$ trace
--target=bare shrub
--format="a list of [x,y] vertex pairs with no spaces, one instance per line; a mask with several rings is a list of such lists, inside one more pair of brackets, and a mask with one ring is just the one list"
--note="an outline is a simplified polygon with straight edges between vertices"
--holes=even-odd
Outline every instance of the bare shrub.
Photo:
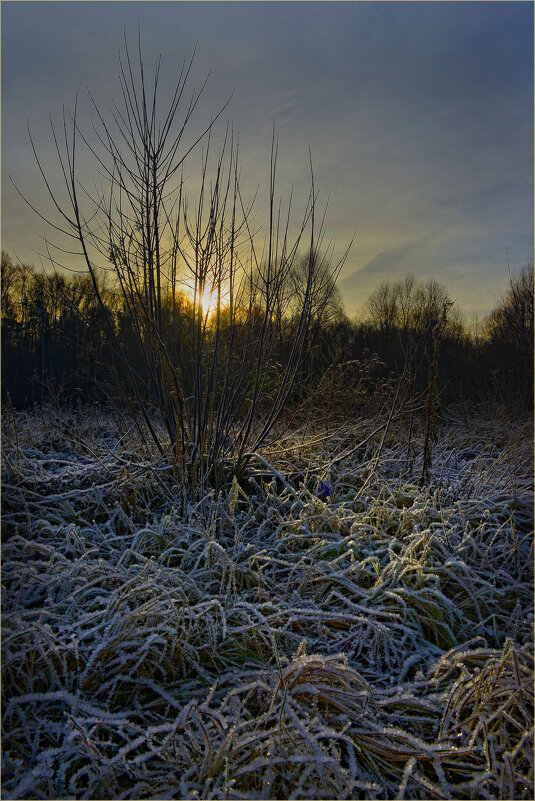
[[[294,220],[291,197],[286,203],[277,197],[277,140],[273,132],[267,192],[267,222],[259,235],[252,205],[241,194],[237,143],[228,127],[217,152],[214,144],[215,124],[225,105],[204,129],[186,139],[204,88],[186,97],[192,63],[184,64],[166,109],[160,114],[159,61],[151,85],[147,82],[140,48],[134,64],[125,40],[124,61],[120,62],[121,103],[104,114],[90,97],[98,120],[92,137],[80,129],[76,103],[71,117],[64,110],[61,137],[52,129],[63,184],[62,191],[54,189],[34,146],[36,160],[59,217],[58,227],[79,247],[108,327],[108,333],[119,361],[118,374],[156,448],[163,454],[165,448],[151,409],[156,409],[183,488],[224,481],[224,465],[230,461],[234,472],[241,475],[253,453],[265,444],[293,386],[313,318],[322,313],[334,291],[336,277],[344,259],[332,268],[321,254],[324,222],[317,222],[317,196],[312,169],[310,191],[302,217]],[[98,279],[99,266],[112,271],[138,352],[134,362],[120,342],[105,304]],[[78,149],[84,146],[93,159],[99,190],[79,184]],[[176,300],[179,283],[189,289],[191,304],[186,326]],[[195,170],[195,154],[198,158],[195,179],[188,184],[186,173]],[[276,353],[283,343],[285,356],[281,366]]]

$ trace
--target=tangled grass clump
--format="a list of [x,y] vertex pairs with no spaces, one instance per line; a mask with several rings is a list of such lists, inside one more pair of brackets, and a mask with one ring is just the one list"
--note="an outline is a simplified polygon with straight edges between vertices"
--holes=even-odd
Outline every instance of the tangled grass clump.
[[[452,425],[435,447],[431,481],[421,488],[405,463],[406,443],[369,440],[365,450],[352,452],[351,443],[366,438],[365,423],[312,437],[289,435],[269,456],[286,483],[256,480],[256,491],[248,496],[233,483],[226,492],[184,505],[168,464],[141,448],[125,422],[88,410],[61,414],[44,409],[3,423],[2,692],[2,785],[5,798],[533,798],[533,511],[528,430],[520,427],[507,444],[497,425],[474,421],[472,439],[460,425]],[[331,491],[318,498],[319,481]]]

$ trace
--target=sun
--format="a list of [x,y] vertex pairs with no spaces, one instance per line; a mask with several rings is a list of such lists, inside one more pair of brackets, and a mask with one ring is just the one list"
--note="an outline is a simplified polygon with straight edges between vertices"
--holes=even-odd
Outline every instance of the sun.
[[202,310],[203,315],[211,316],[217,311],[218,305],[217,295],[217,291],[215,290],[211,292],[207,289],[200,297],[200,306]]
[[197,306],[197,309],[200,309],[204,317],[210,317],[217,311],[218,305],[218,294],[216,288],[211,289],[207,289],[200,295],[195,293],[193,289],[189,286],[185,288],[185,293],[192,304],[195,302]]

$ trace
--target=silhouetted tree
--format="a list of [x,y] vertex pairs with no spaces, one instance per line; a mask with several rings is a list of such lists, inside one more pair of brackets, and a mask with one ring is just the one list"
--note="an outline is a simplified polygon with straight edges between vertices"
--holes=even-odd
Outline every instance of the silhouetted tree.
[[487,333],[491,340],[513,343],[527,353],[533,354],[534,332],[534,269],[532,263],[528,263],[519,274],[510,277],[509,286],[504,296],[497,306],[490,315],[487,324]]

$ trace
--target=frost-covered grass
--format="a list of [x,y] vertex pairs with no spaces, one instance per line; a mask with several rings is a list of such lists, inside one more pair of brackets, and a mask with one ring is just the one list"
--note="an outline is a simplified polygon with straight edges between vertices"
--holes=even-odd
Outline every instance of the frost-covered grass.
[[[380,447],[382,431],[355,449],[375,429],[372,421],[334,431],[290,434],[266,456],[287,482],[258,483],[258,492],[247,496],[235,486],[185,505],[167,464],[142,448],[130,423],[89,409],[71,413],[48,409],[3,418],[2,713],[2,781],[4,798],[533,798],[533,500],[532,429],[526,422],[471,418],[446,425],[435,449],[433,476],[424,488],[418,486],[421,458],[417,436],[409,451],[403,423],[394,423]],[[332,494],[324,503],[314,492],[319,480],[332,484]]]

